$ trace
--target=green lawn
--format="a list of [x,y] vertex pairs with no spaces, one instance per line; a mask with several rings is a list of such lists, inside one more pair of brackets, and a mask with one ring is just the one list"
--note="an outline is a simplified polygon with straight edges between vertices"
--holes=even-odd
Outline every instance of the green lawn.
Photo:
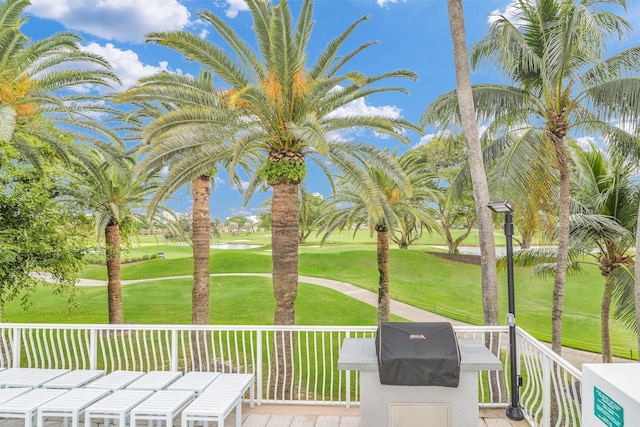
[[[445,260],[428,253],[433,249],[423,243],[404,250],[392,248],[390,256],[391,284],[392,297],[421,308],[474,324],[482,324],[481,276],[479,266]],[[315,236],[300,248],[300,274],[344,281],[374,291],[377,286],[377,271],[374,238],[364,232],[357,235],[355,241],[348,235],[332,236],[322,248]],[[272,321],[273,301],[269,279],[224,277],[212,279],[212,324],[268,324]],[[166,281],[149,281],[142,284],[128,285],[124,287],[125,321],[137,323],[190,323],[190,279]],[[599,312],[603,280],[598,268],[588,268],[580,276],[568,278],[566,286],[563,337],[566,345],[596,351],[600,348]],[[302,284],[297,302],[298,323],[318,325],[375,325],[375,309],[337,293],[315,286]],[[66,319],[59,318],[60,307],[65,305],[63,297],[40,292],[34,300],[34,308],[23,314],[15,303],[8,304],[5,313],[5,321],[106,323],[106,290],[82,288],[78,300],[81,307]],[[517,323],[537,338],[546,341],[550,341],[552,280],[542,281],[533,277],[530,268],[515,268]],[[192,275],[191,247],[158,245],[153,238],[144,235],[138,246],[127,252],[131,258],[165,251],[166,258],[122,265],[122,279],[151,279],[166,276]],[[249,236],[224,236],[221,240],[231,242],[235,239],[265,245],[251,250],[227,250],[213,249],[210,264],[212,273],[246,272],[269,273],[271,269],[269,234],[254,233]],[[628,356],[637,343],[635,335],[614,322],[611,326],[615,355]],[[507,305],[506,272],[499,272],[500,321],[504,321]],[[106,280],[106,269],[102,266],[88,266],[83,277]]]
[[[270,279],[258,277],[215,277],[211,279],[211,324],[262,325],[273,324],[272,319],[275,307]],[[123,286],[123,305],[125,322],[136,324],[191,324],[191,293],[192,279],[173,279],[150,281]],[[33,305],[25,312],[17,301],[9,302],[5,308],[3,321],[18,323],[26,322],[41,323],[108,323],[106,287],[83,287],[78,289],[77,306],[69,312],[65,299],[47,289],[40,289],[32,300]],[[350,298],[338,292],[323,287],[303,283],[299,284],[299,298],[296,307],[298,325],[343,325],[372,326],[376,324],[376,308]],[[404,320],[394,315],[394,320]]]

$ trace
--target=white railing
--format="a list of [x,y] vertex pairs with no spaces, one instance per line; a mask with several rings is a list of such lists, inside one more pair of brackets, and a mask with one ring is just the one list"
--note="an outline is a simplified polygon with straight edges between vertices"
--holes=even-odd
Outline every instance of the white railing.
[[[120,369],[148,371],[153,370],[206,371],[253,373],[256,378],[256,399],[259,404],[263,402],[352,405],[359,401],[358,372],[337,370],[337,360],[342,341],[348,337],[374,337],[376,327],[313,327],[150,325],[67,325],[45,324],[0,324],[0,367],[18,367],[115,370]],[[520,399],[528,421],[535,426],[578,426],[580,422],[580,372],[518,327],[519,369],[524,380]],[[506,406],[510,401],[507,327],[455,327],[458,337],[472,337],[488,346],[503,362],[503,371],[480,372],[479,377],[479,396],[481,406]]]

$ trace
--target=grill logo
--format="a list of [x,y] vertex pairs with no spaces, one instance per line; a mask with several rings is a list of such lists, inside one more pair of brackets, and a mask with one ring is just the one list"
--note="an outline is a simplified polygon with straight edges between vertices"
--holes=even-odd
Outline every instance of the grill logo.
[[426,337],[422,334],[411,334],[409,338],[412,340],[417,339],[426,340]]

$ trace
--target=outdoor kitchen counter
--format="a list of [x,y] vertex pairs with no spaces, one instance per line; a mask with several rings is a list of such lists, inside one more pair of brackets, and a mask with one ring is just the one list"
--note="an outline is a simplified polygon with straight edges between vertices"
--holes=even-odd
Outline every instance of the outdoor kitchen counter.
[[[406,426],[423,425],[427,416],[430,421],[429,426],[469,427],[477,425],[479,412],[478,397],[478,371],[502,369],[501,361],[484,346],[473,338],[463,338],[458,340],[461,358],[459,383],[458,387],[386,385],[380,383],[378,372],[378,364],[374,338],[345,338],[338,358],[338,369],[343,370],[360,370],[360,426],[365,427],[384,427],[398,425]],[[421,420],[421,424],[412,424],[412,419]]]

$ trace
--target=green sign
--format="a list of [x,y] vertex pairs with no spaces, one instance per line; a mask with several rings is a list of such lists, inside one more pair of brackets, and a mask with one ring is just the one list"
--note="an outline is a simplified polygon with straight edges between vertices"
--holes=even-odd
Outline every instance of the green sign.
[[624,411],[622,406],[621,406],[606,394],[596,387],[594,387],[594,415],[604,423],[608,427],[624,427]]

